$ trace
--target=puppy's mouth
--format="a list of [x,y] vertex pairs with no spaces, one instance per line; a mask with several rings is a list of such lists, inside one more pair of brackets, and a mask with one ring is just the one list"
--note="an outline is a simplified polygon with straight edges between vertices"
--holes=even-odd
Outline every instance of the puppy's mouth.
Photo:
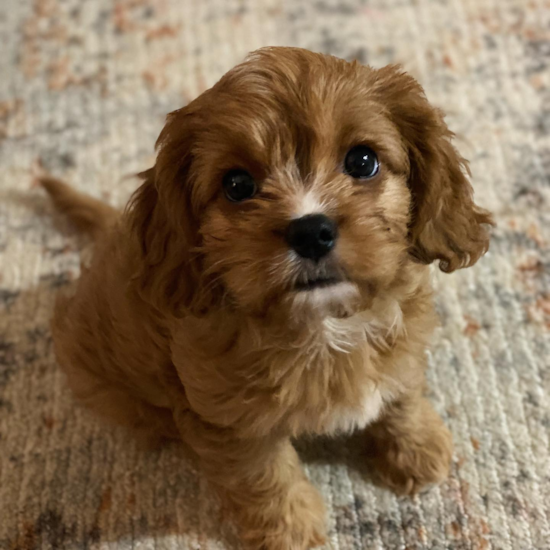
[[316,278],[309,278],[303,281],[296,282],[294,286],[294,290],[301,292],[302,291],[310,291],[319,288],[325,288],[330,287],[342,282],[342,278],[332,277],[318,277]]

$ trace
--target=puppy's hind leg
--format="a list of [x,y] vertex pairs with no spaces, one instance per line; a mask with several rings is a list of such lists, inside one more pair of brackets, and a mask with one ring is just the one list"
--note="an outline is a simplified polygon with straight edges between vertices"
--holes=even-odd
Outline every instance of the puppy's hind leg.
[[[148,446],[155,445],[162,439],[181,439],[173,419],[169,403],[162,401],[162,383],[155,387],[155,376],[150,376],[145,382],[139,377],[134,378],[127,372],[122,369],[117,370],[107,361],[101,361],[101,351],[109,350],[110,340],[101,340],[101,330],[87,318],[77,315],[82,309],[82,302],[78,302],[76,297],[61,295],[57,299],[52,328],[56,356],[59,364],[66,375],[68,384],[77,400],[84,406],[107,421],[129,428]],[[91,302],[84,302],[85,307]],[[143,392],[148,388],[149,394]],[[74,304],[81,308],[77,309]]]
[[142,444],[147,447],[156,447],[165,439],[181,439],[170,409],[153,405],[133,394],[126,388],[82,369],[74,369],[70,368],[64,368],[68,378],[69,385],[78,401],[88,409],[105,420],[130,429]]

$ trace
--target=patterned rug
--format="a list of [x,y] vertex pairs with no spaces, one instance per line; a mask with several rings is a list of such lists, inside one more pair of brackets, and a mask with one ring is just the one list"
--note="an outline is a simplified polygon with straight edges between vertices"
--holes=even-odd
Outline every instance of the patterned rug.
[[1,0],[0,17],[0,548],[8,550],[63,549],[233,549],[237,543],[200,473],[177,444],[154,452],[141,449],[125,432],[105,426],[74,404],[55,361],[48,323],[57,290],[78,276],[79,240],[67,224],[54,213],[40,190],[31,188],[30,166],[40,157],[47,169],[70,180],[79,188],[118,205],[124,204],[136,182],[124,177],[152,165],[153,144],[166,114],[196,96],[251,50],[266,44],[297,45],[378,66],[401,62],[424,84],[430,99],[448,112],[450,125],[459,135],[458,147],[470,161],[478,202],[495,211],[498,223],[490,253],[473,269],[436,279],[441,324],[430,359],[429,380],[431,398],[453,432],[456,446],[451,478],[441,486],[412,499],[398,498],[371,483],[359,466],[351,445],[321,440],[299,444],[310,477],[326,498],[332,549],[539,550],[550,549],[550,179],[550,1],[537,0]]

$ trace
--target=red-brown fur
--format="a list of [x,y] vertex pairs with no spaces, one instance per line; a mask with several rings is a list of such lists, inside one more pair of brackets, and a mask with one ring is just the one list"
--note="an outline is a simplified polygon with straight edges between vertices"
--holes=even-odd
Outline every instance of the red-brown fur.
[[[142,174],[143,182],[120,218],[51,178],[41,179],[57,203],[77,220],[98,219],[93,264],[84,270],[74,296],[60,299],[53,324],[57,355],[78,398],[102,415],[151,434],[183,438],[199,457],[205,474],[231,510],[248,548],[276,550],[305,549],[324,540],[324,503],[303,472],[289,437],[361,429],[372,444],[378,473],[395,491],[411,493],[446,476],[451,455],[451,436],[423,394],[425,354],[435,322],[427,264],[437,259],[445,272],[472,265],[487,249],[490,214],[474,205],[465,162],[451,144],[451,135],[440,112],[430,106],[418,82],[396,67],[375,69],[299,49],[271,48],[256,52],[193,102],[170,115],[158,141],[159,152],[155,166]],[[291,289],[312,267],[291,257],[283,237],[286,226],[308,199],[319,202],[319,208],[339,225],[339,242],[323,268],[344,275],[349,282],[342,290],[298,293]],[[379,155],[382,171],[370,182],[355,181],[341,170],[346,151],[356,144],[369,144]],[[248,202],[234,204],[225,199],[221,183],[225,171],[246,168],[259,183],[260,193]]]

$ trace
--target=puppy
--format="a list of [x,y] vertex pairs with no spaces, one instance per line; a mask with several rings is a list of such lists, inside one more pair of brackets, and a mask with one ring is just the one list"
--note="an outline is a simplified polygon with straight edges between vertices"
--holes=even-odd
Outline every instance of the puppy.
[[83,272],[74,296],[59,299],[53,323],[56,353],[77,398],[97,413],[138,430],[184,440],[196,454],[207,477],[233,515],[247,549],[302,550],[325,541],[325,514],[322,498],[306,478],[290,439],[303,434],[333,434],[361,429],[372,450],[378,475],[396,492],[410,494],[447,476],[452,450],[450,433],[423,394],[426,347],[436,324],[428,265],[437,260],[444,273],[473,265],[488,249],[490,214],[474,205],[466,162],[451,144],[452,135],[439,111],[430,106],[419,83],[395,66],[376,69],[295,48],[270,48],[258,50],[187,106],[170,114],[158,140],[156,165],[140,175],[143,182],[122,214],[46,176],[40,180],[60,208],[97,238],[92,263]]

